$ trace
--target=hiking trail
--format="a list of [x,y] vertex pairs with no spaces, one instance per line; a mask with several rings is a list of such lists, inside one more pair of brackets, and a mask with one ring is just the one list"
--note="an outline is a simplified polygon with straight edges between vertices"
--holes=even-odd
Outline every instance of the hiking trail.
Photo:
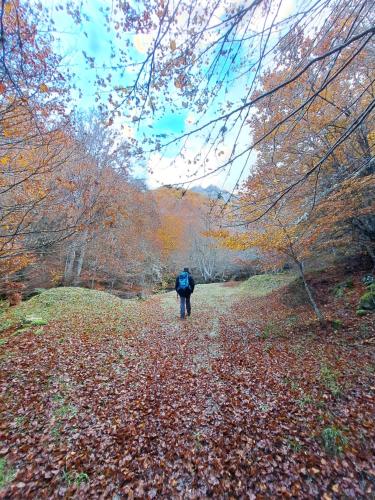
[[[362,386],[369,372],[357,370],[352,385],[345,389],[345,399],[334,396],[334,383],[344,391],[344,385],[336,376],[334,365],[339,356],[341,368],[346,362],[352,371],[358,356],[364,364],[363,353],[349,354],[346,347],[322,345],[314,334],[292,340],[282,335],[273,324],[277,312],[273,296],[254,288],[252,297],[245,285],[231,284],[198,285],[192,297],[192,317],[179,320],[179,306],[174,292],[155,296],[143,301],[123,301],[98,292],[73,289],[49,291],[23,305],[16,314],[27,324],[9,329],[2,348],[2,396],[5,403],[1,427],[4,438],[1,454],[8,473],[4,496],[18,498],[75,496],[81,498],[182,498],[280,496],[309,496],[332,490],[341,476],[340,489],[361,494],[370,484],[370,460],[362,460],[368,451],[351,445],[350,458],[339,454],[328,456],[319,437],[326,427],[350,429],[372,439],[372,406]],[[45,314],[49,315],[43,326],[33,326],[29,314]],[[321,378],[322,366],[330,367],[330,383]],[[343,433],[342,442],[334,441],[335,446],[344,448],[350,440]]]

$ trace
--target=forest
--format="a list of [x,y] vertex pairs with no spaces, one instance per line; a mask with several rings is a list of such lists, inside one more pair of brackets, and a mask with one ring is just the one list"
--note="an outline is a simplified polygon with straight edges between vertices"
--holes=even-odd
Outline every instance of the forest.
[[[0,387],[0,497],[9,498],[371,498],[375,491],[374,461],[375,161],[375,10],[372,0],[139,0],[1,0],[0,7]],[[175,292],[176,276],[187,267],[195,281],[191,318],[183,316]]]

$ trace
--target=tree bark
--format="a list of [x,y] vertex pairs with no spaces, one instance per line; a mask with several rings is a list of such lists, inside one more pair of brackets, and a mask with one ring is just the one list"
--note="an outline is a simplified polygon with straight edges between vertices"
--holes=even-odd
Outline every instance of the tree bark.
[[72,242],[67,254],[64,273],[64,284],[67,285],[72,284],[76,285],[78,284],[83,265],[88,235],[87,231],[85,231],[80,235],[79,239]]
[[82,270],[85,254],[87,243],[88,231],[87,233],[87,230],[83,232],[79,241],[79,246],[77,252],[76,250],[76,255],[75,264],[73,268],[73,281],[74,285],[78,284],[80,280],[80,275]]
[[297,263],[300,275],[303,281],[304,287],[306,291],[308,298],[314,312],[318,319],[320,323],[324,323],[324,318],[314,298],[311,290],[306,280],[303,268],[303,264],[299,261],[297,261]]
[[72,277],[73,273],[73,269],[76,253],[76,243],[77,242],[73,241],[68,251],[68,253],[66,259],[64,273],[64,284],[70,284],[71,282]]

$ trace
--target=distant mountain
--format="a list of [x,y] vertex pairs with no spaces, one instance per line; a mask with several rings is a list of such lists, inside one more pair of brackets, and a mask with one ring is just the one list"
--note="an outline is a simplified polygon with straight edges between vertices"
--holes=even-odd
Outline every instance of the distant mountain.
[[205,188],[201,186],[195,186],[189,189],[189,190],[203,195],[206,196],[211,199],[216,199],[220,198],[224,200],[226,202],[229,198],[231,193],[227,191],[223,190],[222,190],[218,187],[214,185],[209,185],[209,186]]

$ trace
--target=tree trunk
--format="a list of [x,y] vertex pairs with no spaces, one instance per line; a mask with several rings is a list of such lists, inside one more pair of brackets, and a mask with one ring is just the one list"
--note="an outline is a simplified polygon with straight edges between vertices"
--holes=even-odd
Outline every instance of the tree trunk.
[[373,266],[372,272],[374,272],[375,268],[375,253],[373,248],[372,247],[371,243],[369,242],[370,243],[365,243],[365,247],[367,252],[372,260]]
[[80,248],[76,254],[76,257],[74,269],[74,277],[73,282],[75,286],[79,283],[81,271],[82,271],[83,263],[85,252],[85,246],[84,246]]
[[76,242],[72,242],[67,254],[64,273],[64,284],[70,284],[71,282],[72,277],[73,273],[73,269],[76,253]]
[[320,323],[324,323],[324,318],[319,308],[316,303],[311,290],[306,280],[303,268],[303,264],[299,261],[297,261],[297,263],[300,275],[303,281],[304,286],[310,303],[314,312],[318,319]]
[[70,246],[66,260],[64,275],[64,283],[78,285],[80,276],[82,270],[86,247],[88,234],[87,231],[84,231],[78,240],[73,241]]

